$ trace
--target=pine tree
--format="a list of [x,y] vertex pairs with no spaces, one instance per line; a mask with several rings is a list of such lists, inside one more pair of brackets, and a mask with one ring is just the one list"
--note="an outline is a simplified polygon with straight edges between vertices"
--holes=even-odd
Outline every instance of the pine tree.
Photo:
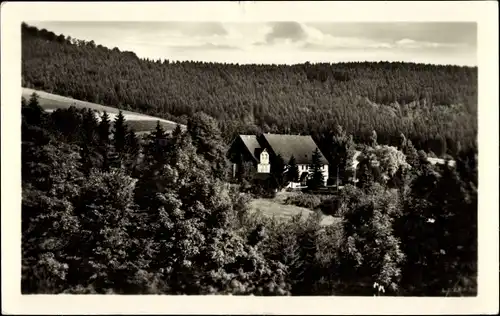
[[274,178],[279,190],[285,186],[286,179],[285,178],[286,167],[283,159],[281,155],[279,153],[273,160],[271,164],[271,169],[270,173]]
[[293,182],[298,182],[299,180],[299,171],[298,167],[296,163],[295,157],[292,155],[289,160],[287,174],[286,174],[288,181]]
[[110,147],[109,149],[110,141],[110,128],[111,126],[109,116],[105,110],[101,118],[101,121],[98,128],[99,130],[99,152],[102,156],[102,168],[104,171],[108,171],[110,167],[111,162],[110,161]]
[[134,130],[133,129],[129,129],[126,135],[125,142],[125,146],[127,154],[137,157],[140,151],[140,147],[139,140]]
[[151,134],[153,140],[154,139],[157,143],[157,141],[164,140],[166,139],[166,133],[161,124],[160,125],[160,121],[158,120],[154,130]]
[[242,183],[245,178],[246,172],[247,174],[246,166],[244,162],[243,155],[244,154],[240,153],[236,156],[236,169],[235,176],[236,180],[240,183]]
[[420,167],[420,162],[419,155],[417,151],[410,140],[406,140],[406,145],[402,150],[406,157],[406,160],[410,166],[412,166],[413,169],[418,170]]
[[308,188],[312,189],[316,189],[320,187],[324,186],[324,177],[321,168],[322,168],[321,157],[318,147],[313,153],[310,166],[309,167],[309,171],[311,175],[311,177],[309,181],[308,182]]
[[28,124],[33,125],[39,126],[42,122],[42,118],[45,112],[41,107],[39,103],[39,98],[37,94],[33,93],[30,98],[29,103],[27,103],[26,99],[22,96],[22,113],[23,119],[25,119]]
[[371,187],[375,180],[375,178],[369,165],[369,161],[367,159],[363,159],[358,165],[357,180],[358,178],[357,186],[364,189]]
[[125,147],[124,164],[127,169],[130,170],[132,175],[135,175],[140,161],[141,145],[139,140],[134,130],[133,129],[129,129],[126,136],[125,141]]
[[93,110],[89,108],[84,110],[82,126],[83,138],[84,143],[91,147],[93,147],[97,143],[98,131],[99,122],[98,121]]
[[148,142],[145,149],[146,161],[150,164],[159,166],[166,163],[167,145],[167,135],[165,131],[158,120],[154,131],[151,132],[148,136]]
[[36,108],[40,106],[39,101],[39,95],[34,92],[33,92],[30,97],[29,102],[29,106],[33,108]]
[[179,136],[183,133],[180,123],[179,125],[178,123],[172,132],[172,137],[174,137],[174,138]]
[[89,108],[83,110],[82,130],[81,131],[82,135],[82,140],[81,151],[80,151],[82,167],[84,174],[88,176],[93,168],[96,167],[95,148],[97,144],[99,122],[98,122],[93,110]]
[[127,127],[125,124],[125,119],[122,111],[119,111],[119,113],[116,118],[114,122],[113,136],[113,140],[115,151],[118,153],[124,153],[126,144]]
[[110,132],[111,124],[110,119],[108,113],[104,111],[102,116],[101,117],[101,121],[98,128],[99,130],[99,141],[101,145],[108,145],[110,141]]

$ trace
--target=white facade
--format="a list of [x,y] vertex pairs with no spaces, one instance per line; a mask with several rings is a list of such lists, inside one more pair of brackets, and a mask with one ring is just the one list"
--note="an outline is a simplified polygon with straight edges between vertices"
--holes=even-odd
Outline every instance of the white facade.
[[[260,158],[257,167],[257,173],[270,173],[271,165],[270,166],[269,154],[265,148],[260,154]],[[297,164],[298,169],[299,173],[299,180],[303,173],[309,173],[309,169],[310,165],[308,164]],[[324,165],[321,167],[324,179],[324,184],[326,187],[328,176],[328,165]],[[292,182],[287,185],[287,187],[292,188],[299,188],[305,186],[300,182]]]
[[[309,173],[309,164],[297,164],[298,169],[299,173],[299,181],[303,173]],[[327,185],[327,181],[329,176],[328,165],[324,165],[321,167],[324,180],[324,185],[326,186]],[[291,182],[293,183],[289,183],[287,187],[292,188],[299,188],[304,186],[299,182]]]
[[269,159],[269,155],[266,149],[265,149],[261,152],[260,157],[260,161],[257,167],[257,172],[260,173],[270,173],[270,166]]
[[322,168],[323,178],[324,180],[324,184],[326,187],[327,183],[327,182],[329,175],[328,165],[323,165]]

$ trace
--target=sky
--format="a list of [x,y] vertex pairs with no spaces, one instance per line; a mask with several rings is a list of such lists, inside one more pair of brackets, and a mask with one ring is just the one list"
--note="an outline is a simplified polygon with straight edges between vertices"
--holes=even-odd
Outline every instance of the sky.
[[122,51],[132,51],[142,58],[220,62],[246,64],[250,63],[267,64],[291,64],[307,62],[396,61],[477,66],[477,27],[475,22],[319,22],[295,21],[257,22],[177,21],[165,22],[133,21],[129,22],[113,21],[88,22],[84,21],[45,21],[41,22],[25,21],[30,25],[46,29],[55,33],[95,42],[110,48],[118,47]]

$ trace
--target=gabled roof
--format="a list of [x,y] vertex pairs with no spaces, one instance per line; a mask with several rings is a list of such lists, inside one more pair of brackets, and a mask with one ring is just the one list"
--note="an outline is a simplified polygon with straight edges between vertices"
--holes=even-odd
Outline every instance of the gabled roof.
[[261,146],[258,141],[256,135],[239,135],[240,139],[242,140],[244,144],[247,148],[252,156],[258,161],[260,158],[255,156],[256,152],[256,149],[260,149],[262,147]]
[[[280,154],[287,164],[293,154],[297,164],[310,164],[313,153],[318,148],[311,136],[299,135],[268,134],[263,134],[263,136],[275,154]],[[328,164],[328,162],[320,150],[320,161],[324,164]]]

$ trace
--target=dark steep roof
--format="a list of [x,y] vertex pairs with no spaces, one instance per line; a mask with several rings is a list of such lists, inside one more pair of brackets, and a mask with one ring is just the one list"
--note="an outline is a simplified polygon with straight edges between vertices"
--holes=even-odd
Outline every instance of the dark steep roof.
[[250,152],[253,157],[258,161],[261,157],[255,156],[257,151],[257,149],[261,150],[261,146],[257,140],[257,136],[253,135],[239,135],[240,139],[242,140],[244,144]]
[[[294,156],[297,164],[310,164],[312,159],[313,152],[318,148],[311,136],[294,135],[272,134],[263,134],[263,136],[275,154],[280,154],[287,164],[292,155]],[[328,164],[328,162],[320,150],[320,161],[324,164]]]

